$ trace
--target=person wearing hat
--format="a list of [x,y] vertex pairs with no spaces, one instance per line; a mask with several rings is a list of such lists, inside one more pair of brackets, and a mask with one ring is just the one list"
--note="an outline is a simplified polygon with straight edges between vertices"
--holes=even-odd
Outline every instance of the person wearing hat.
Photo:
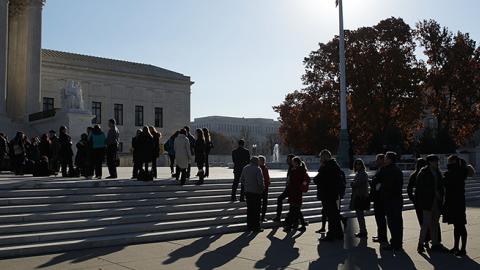
[[422,222],[417,249],[419,253],[425,252],[425,245],[429,245],[425,241],[428,233],[430,233],[430,237],[432,244],[430,251],[446,251],[446,249],[441,243],[439,237],[439,222],[444,195],[444,191],[442,175],[439,169],[439,158],[435,155],[430,155],[426,157],[428,165],[420,170],[417,179],[415,194],[416,202],[418,206],[423,212]]
[[247,230],[255,232],[261,232],[260,223],[261,205],[261,201],[262,195],[265,189],[263,174],[261,169],[259,166],[259,161],[258,157],[254,156],[250,160],[250,164],[246,165],[243,169],[240,178],[241,183],[244,188],[247,204]]

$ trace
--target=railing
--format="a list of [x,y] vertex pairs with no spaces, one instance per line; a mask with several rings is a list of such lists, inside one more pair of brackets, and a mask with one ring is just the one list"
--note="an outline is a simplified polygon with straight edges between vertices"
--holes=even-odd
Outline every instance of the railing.
[[57,109],[53,109],[51,110],[43,111],[35,113],[29,115],[29,120],[30,122],[39,120],[54,117],[56,114]]

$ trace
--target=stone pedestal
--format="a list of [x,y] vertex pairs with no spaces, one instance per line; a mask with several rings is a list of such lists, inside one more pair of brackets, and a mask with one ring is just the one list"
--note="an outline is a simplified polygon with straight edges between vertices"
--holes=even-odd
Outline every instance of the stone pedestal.
[[[56,112],[55,116],[34,121],[30,122],[31,126],[36,130],[39,135],[44,133],[48,133],[49,130],[55,130],[58,134],[60,126],[67,126],[69,135],[72,137],[73,146],[80,140],[81,133],[86,133],[86,128],[92,125],[92,120],[94,117],[91,113],[87,111],[77,110],[71,110],[67,111],[63,110],[60,110]],[[75,152],[76,148],[71,147]]]

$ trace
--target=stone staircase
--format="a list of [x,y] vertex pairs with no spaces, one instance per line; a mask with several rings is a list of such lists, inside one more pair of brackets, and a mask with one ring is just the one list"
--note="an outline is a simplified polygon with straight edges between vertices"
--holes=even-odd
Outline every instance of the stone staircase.
[[[241,231],[245,229],[246,207],[244,203],[230,203],[231,179],[209,180],[202,186],[196,186],[191,183],[181,187],[174,180],[161,180],[153,182],[142,182],[127,180],[96,180],[45,178],[35,180],[9,183],[0,185],[0,258],[17,257],[99,247],[161,241]],[[321,203],[316,200],[316,188],[312,185],[310,190],[304,197],[303,214],[308,221],[317,222],[321,220]],[[275,214],[277,196],[284,190],[285,180],[281,178],[274,178],[270,187],[269,202],[267,217],[273,218]],[[468,200],[480,199],[480,177],[468,179],[466,188]],[[353,216],[353,212],[348,209],[351,188],[347,188],[347,193],[342,203],[342,212],[344,216]],[[406,210],[414,207],[407,197],[405,183],[404,196]],[[271,227],[279,225],[269,221],[263,227]],[[284,214],[288,209],[288,203],[284,202]]]

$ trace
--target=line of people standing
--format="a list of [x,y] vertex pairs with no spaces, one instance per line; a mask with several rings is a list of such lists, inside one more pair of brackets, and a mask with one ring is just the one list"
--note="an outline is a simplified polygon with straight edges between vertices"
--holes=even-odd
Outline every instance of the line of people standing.
[[76,177],[83,176],[87,178],[92,178],[95,173],[97,179],[102,178],[102,165],[106,154],[108,170],[110,175],[106,178],[112,179],[117,178],[119,136],[119,132],[114,119],[109,119],[109,130],[107,134],[103,133],[99,125],[87,128],[87,133],[82,134],[79,142],[75,145],[77,150],[74,158],[73,143],[66,126],[60,126],[58,137],[55,130],[50,130],[47,134],[43,134],[40,138],[34,137],[29,141],[23,132],[17,132],[16,136],[9,142],[5,135],[0,135],[0,153],[2,164],[7,152],[10,157],[12,170],[18,175],[22,175],[29,172],[35,176],[45,176],[56,175],[61,172],[62,177]]
[[180,184],[184,185],[187,180],[191,178],[191,166],[194,161],[198,170],[196,176],[200,179],[195,183],[198,185],[202,185],[205,178],[209,177],[209,155],[214,146],[212,140],[209,130],[206,128],[201,129],[199,128],[195,130],[195,137],[190,132],[190,128],[187,126],[176,132],[169,138],[165,144],[165,149],[168,153],[170,164],[170,169],[173,179],[180,180]]

